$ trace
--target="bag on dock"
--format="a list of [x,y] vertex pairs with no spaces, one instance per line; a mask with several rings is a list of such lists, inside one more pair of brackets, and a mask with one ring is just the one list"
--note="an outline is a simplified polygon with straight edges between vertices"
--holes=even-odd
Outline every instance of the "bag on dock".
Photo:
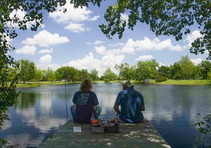
[[115,133],[119,132],[119,124],[113,120],[114,121],[109,120],[105,121],[103,121],[99,119],[100,120],[96,120],[98,121],[96,122],[92,124],[91,125],[93,134],[94,133]]

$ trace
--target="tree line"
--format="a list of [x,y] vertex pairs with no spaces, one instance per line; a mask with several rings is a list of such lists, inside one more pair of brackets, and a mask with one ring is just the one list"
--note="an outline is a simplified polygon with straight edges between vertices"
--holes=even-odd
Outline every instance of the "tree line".
[[135,65],[130,65],[127,63],[115,66],[115,69],[119,71],[118,75],[113,72],[110,68],[107,68],[101,77],[99,77],[97,69],[92,69],[90,72],[86,69],[82,69],[80,70],[73,67],[68,66],[64,66],[59,68],[54,71],[49,68],[46,70],[42,70],[37,68],[34,62],[27,60],[20,60],[20,69],[14,69],[10,68],[10,72],[12,76],[11,79],[16,76],[17,73],[19,73],[19,81],[25,82],[28,81],[38,81],[36,82],[45,81],[65,81],[70,82],[77,81],[81,81],[88,78],[94,81],[100,80],[104,80],[106,82],[117,80],[127,80],[125,79],[132,80],[141,81],[147,79],[155,79],[157,83],[164,81],[168,79],[206,79],[211,78],[211,62],[207,61],[203,61],[195,66],[188,56],[182,56],[180,61],[176,62],[172,65],[166,66],[159,66],[155,59],[146,61],[140,61]]

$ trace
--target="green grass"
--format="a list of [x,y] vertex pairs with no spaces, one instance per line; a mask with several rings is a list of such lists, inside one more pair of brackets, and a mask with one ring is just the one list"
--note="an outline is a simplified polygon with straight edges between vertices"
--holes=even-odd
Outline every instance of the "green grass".
[[169,80],[162,82],[158,83],[154,83],[157,84],[172,85],[210,85],[210,83],[211,85],[210,80],[173,80],[169,79]]
[[[211,85],[210,80],[173,80],[169,79],[169,80],[163,82],[157,83],[156,84],[155,80],[151,80],[151,84],[169,85]],[[19,82],[17,86],[18,88],[23,87],[37,87],[53,85],[64,85],[65,83],[66,82],[56,81],[57,82],[51,81],[43,81],[41,82],[26,82],[25,84],[21,82],[20,84]],[[79,84],[83,81],[75,81],[73,82],[68,82],[65,84]],[[132,80],[131,82],[134,84],[143,84],[143,82],[142,81],[138,81]],[[107,82],[108,83],[119,83],[122,81],[118,80],[113,81]],[[104,83],[106,82],[99,80],[101,81],[92,81],[92,83]]]

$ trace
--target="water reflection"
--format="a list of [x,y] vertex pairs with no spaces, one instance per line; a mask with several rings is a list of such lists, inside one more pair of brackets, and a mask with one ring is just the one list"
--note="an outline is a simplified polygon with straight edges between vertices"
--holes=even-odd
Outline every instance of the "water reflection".
[[[149,119],[152,123],[171,146],[180,148],[185,147],[191,147],[196,135],[200,135],[194,126],[194,123],[202,118],[210,112],[211,100],[211,86],[180,86],[148,85],[135,85],[135,89],[143,93],[145,100],[146,111],[144,112],[144,116]],[[72,104],[72,98],[74,94],[79,88],[78,84],[66,85],[66,96],[65,93],[65,86],[63,85],[46,87],[32,88],[18,89],[22,92],[19,98],[17,104],[8,110],[11,120],[7,121],[1,132],[0,137],[4,137],[12,143],[19,143],[21,147],[32,146],[37,146],[51,134],[58,127],[66,122],[66,100],[68,107],[68,118],[71,119],[69,108]],[[121,84],[103,84],[99,83],[93,85],[95,91],[98,97],[99,102],[103,109],[101,116],[101,118],[112,118],[115,114],[113,107],[118,92],[122,90]],[[208,135],[205,139],[204,146],[211,144]]]

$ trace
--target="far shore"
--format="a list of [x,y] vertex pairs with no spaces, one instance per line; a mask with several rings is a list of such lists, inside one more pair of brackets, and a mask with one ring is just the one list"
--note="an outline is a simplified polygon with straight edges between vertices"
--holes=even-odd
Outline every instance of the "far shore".
[[[211,85],[211,84],[210,80],[173,80],[169,79],[169,80],[162,82],[156,83],[155,80],[151,80],[151,82],[150,84],[167,85]],[[73,84],[79,84],[82,82],[80,81],[69,82],[55,81],[41,81],[39,82],[25,82],[25,85],[23,82],[19,82],[17,86],[17,88],[35,87],[47,86],[52,85],[56,85]],[[145,84],[141,81],[138,81],[132,80],[132,83],[137,84]],[[114,80],[116,81],[105,82],[108,83],[121,83],[121,81],[119,80]],[[105,83],[104,81],[100,80],[98,81],[91,81],[94,83]]]

